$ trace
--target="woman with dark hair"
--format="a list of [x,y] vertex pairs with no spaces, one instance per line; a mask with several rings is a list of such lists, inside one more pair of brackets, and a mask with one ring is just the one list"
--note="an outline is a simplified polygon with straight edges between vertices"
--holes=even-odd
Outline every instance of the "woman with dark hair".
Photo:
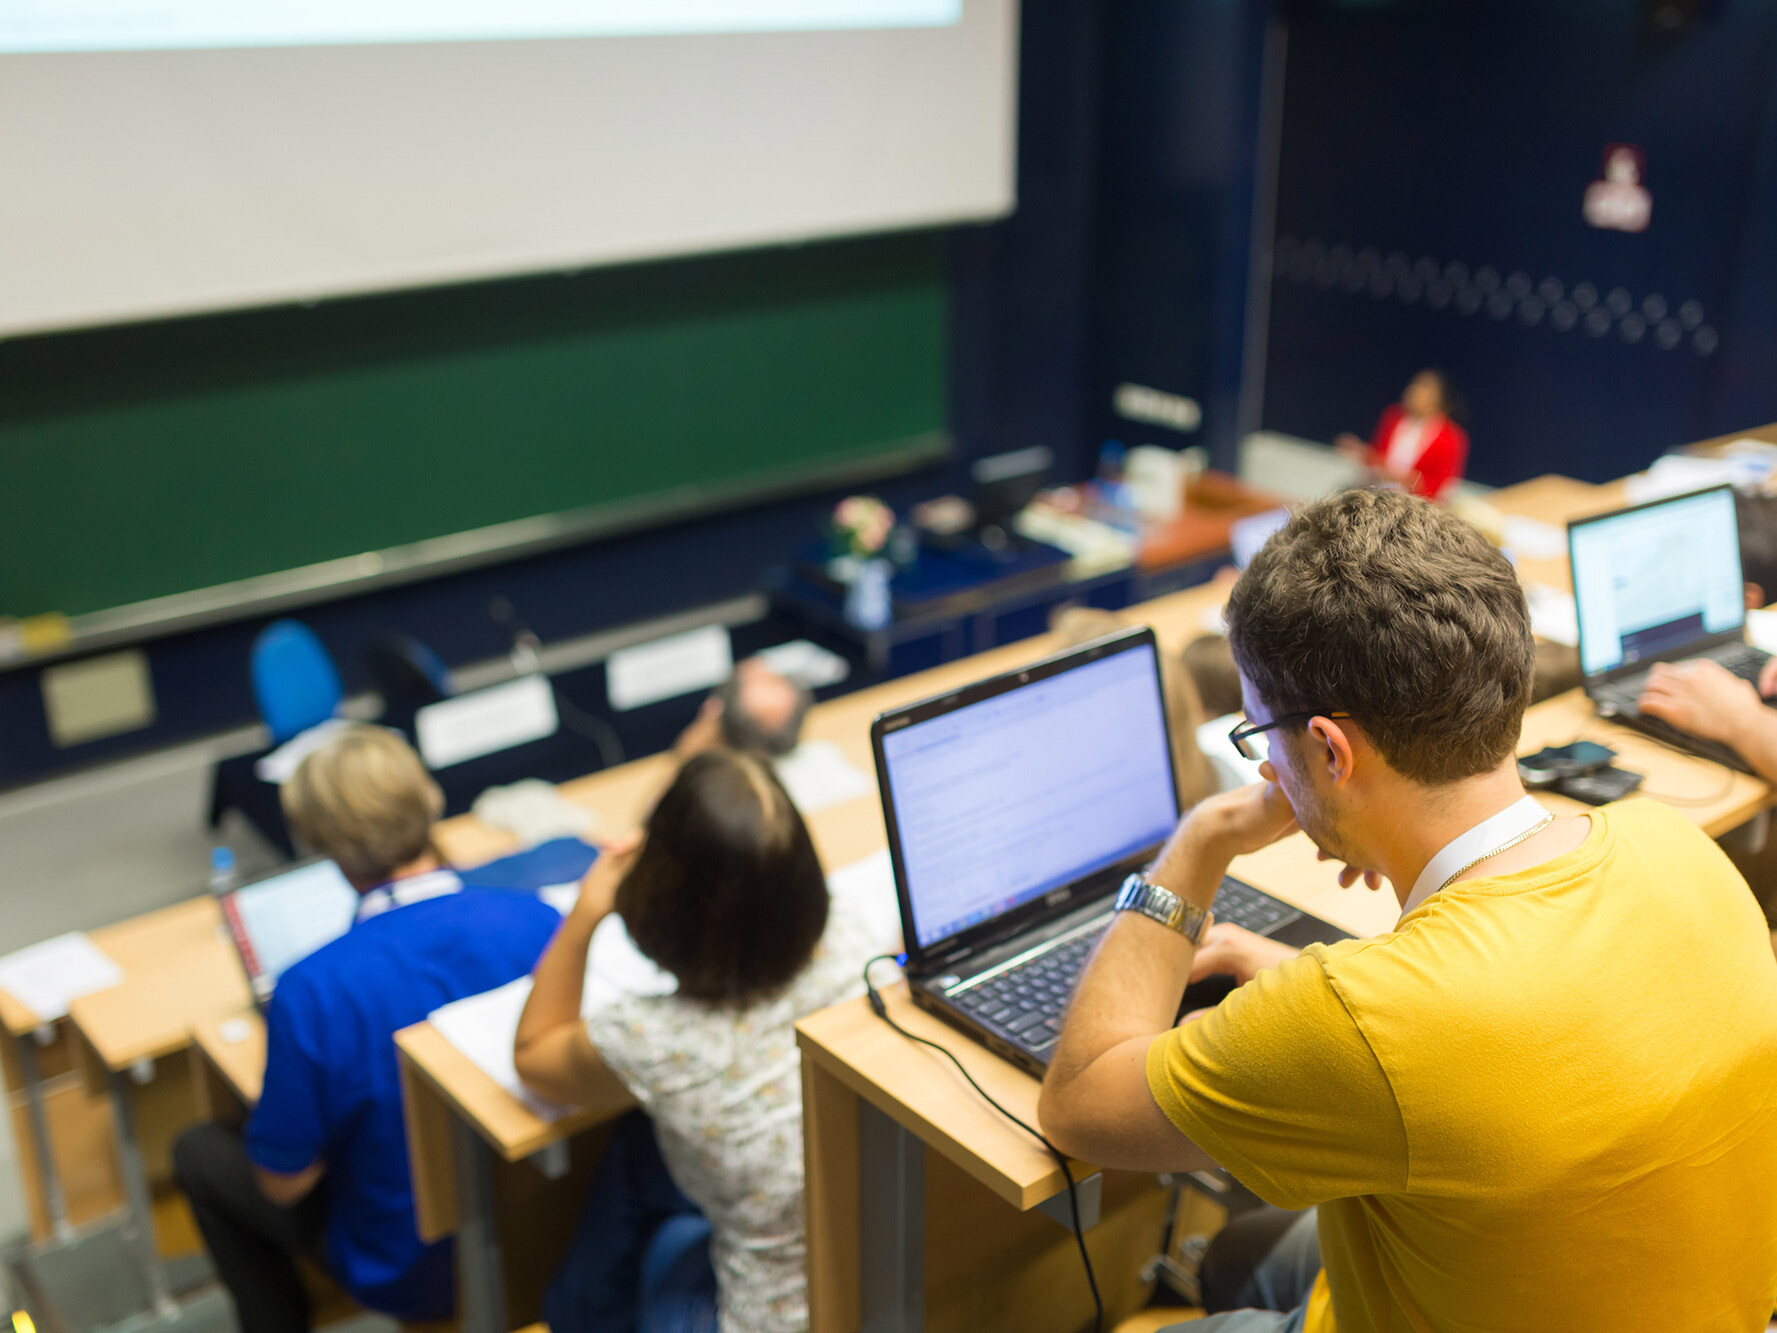
[[1341,435],[1335,443],[1342,452],[1365,463],[1373,481],[1394,484],[1413,494],[1436,500],[1447,498],[1448,492],[1463,478],[1468,450],[1468,435],[1459,421],[1463,413],[1458,396],[1443,371],[1428,368],[1414,375],[1397,403],[1385,408],[1369,443],[1352,434]]
[[[609,1105],[631,1095],[653,1120],[633,1115],[619,1125],[596,1179],[574,1241],[546,1299],[544,1312],[552,1333],[589,1329],[716,1330],[726,1333],[787,1333],[807,1327],[799,1059],[793,1029],[800,1017],[862,992],[862,965],[874,950],[868,928],[829,897],[822,868],[802,818],[765,760],[749,754],[713,749],[690,758],[653,808],[641,841],[608,847],[585,879],[578,903],[540,962],[516,1036],[515,1065],[525,1084],[547,1099],[586,1106]],[[623,998],[583,1017],[580,1011],[588,947],[597,924],[615,910],[638,948],[678,981],[674,995]]]

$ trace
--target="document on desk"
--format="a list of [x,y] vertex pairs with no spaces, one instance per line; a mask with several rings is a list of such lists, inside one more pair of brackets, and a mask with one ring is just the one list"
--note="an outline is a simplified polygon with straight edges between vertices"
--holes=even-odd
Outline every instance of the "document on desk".
[[120,967],[81,932],[70,932],[0,957],[0,987],[30,1009],[43,1024],[66,1016],[70,1002],[85,995],[120,985],[125,978]]
[[831,872],[827,879],[830,895],[836,901],[843,901],[865,922],[876,947],[885,952],[900,952],[903,947],[900,912],[890,853],[885,849]]
[[1517,557],[1530,560],[1554,560],[1567,554],[1566,530],[1552,524],[1520,515],[1506,515],[1504,523],[1504,543],[1507,551]]
[[789,754],[776,761],[776,771],[791,799],[804,816],[871,794],[873,789],[870,778],[851,764],[837,744],[824,740],[809,740],[799,745]]
[[[518,1023],[533,982],[528,975],[494,990],[445,1005],[429,1014],[429,1021],[453,1045],[493,1081],[543,1119],[558,1119],[569,1110],[528,1092],[518,1078],[512,1057]],[[608,916],[593,934],[580,1010],[584,1015],[627,995],[667,995],[676,990],[676,980],[647,959],[633,944],[620,917]]]
[[1534,635],[1549,642],[1577,647],[1579,640],[1576,604],[1572,595],[1546,585],[1533,583],[1524,586]]

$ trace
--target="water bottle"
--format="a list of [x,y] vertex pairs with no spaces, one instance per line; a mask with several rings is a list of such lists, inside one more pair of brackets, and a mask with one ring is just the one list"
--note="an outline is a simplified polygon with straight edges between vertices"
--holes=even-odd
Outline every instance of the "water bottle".
[[209,887],[212,894],[219,895],[237,886],[240,881],[235,856],[230,846],[218,845],[210,851],[210,864]]

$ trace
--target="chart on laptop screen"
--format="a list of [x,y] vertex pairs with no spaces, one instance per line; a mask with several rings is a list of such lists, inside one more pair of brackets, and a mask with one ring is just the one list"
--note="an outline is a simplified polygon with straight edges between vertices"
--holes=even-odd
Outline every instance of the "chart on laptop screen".
[[1714,634],[1734,630],[1743,622],[1744,606],[1734,502],[1730,491],[1720,490],[1688,496],[1577,526],[1572,535],[1573,576],[1580,613],[1582,666],[1588,675],[1649,659]]
[[1176,802],[1153,651],[1145,646],[1090,663],[889,734],[882,743],[918,943],[925,946],[1012,909],[1165,839],[1176,819]]
[[244,959],[255,990],[261,999],[268,997],[283,971],[348,930],[357,907],[357,895],[333,861],[320,861],[243,887],[223,899],[223,913]]

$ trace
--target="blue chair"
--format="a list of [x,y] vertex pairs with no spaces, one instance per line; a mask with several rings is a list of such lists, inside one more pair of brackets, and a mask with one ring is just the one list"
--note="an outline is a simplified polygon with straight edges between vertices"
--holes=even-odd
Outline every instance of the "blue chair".
[[271,731],[274,745],[281,744],[299,733],[333,716],[344,695],[340,678],[331,656],[311,629],[291,618],[274,621],[256,638],[251,655],[251,679],[260,715]]

